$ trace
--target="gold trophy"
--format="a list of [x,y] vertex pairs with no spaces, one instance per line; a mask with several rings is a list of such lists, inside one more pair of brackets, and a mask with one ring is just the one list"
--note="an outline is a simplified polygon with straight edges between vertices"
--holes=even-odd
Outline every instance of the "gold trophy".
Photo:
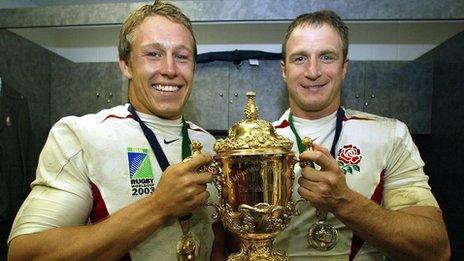
[[230,256],[227,260],[289,260],[284,251],[273,248],[273,241],[279,232],[286,228],[292,216],[298,214],[292,199],[294,176],[293,167],[297,161],[292,149],[293,142],[277,133],[271,123],[258,118],[258,109],[255,103],[255,92],[247,92],[248,100],[245,110],[245,118],[230,128],[228,137],[217,141],[214,149],[216,153],[214,159],[218,173],[214,179],[214,184],[220,194],[218,204],[207,203],[208,206],[213,206],[217,212],[212,218],[220,218],[227,229],[237,236],[241,242],[241,251]]

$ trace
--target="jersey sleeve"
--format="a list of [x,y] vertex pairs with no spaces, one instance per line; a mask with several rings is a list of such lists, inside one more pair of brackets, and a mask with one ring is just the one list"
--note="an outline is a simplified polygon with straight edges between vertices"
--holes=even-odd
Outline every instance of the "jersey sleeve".
[[72,118],[66,118],[61,120],[56,124],[52,128],[46,143],[40,155],[39,161],[36,173],[36,178],[32,185],[32,190],[17,213],[8,241],[9,242],[14,238],[20,235],[34,233],[57,227],[83,225],[87,223],[88,218],[92,205],[92,194],[89,180],[87,174],[87,169],[83,159],[83,152],[80,145],[79,138],[74,128],[76,125]]
[[424,172],[423,168],[424,164],[408,130],[405,124],[396,120],[396,128],[394,132],[394,137],[391,143],[392,148],[390,153],[387,158],[383,199],[383,206],[388,209],[398,209],[413,206],[434,206],[439,207],[432,193],[428,181],[428,177]]

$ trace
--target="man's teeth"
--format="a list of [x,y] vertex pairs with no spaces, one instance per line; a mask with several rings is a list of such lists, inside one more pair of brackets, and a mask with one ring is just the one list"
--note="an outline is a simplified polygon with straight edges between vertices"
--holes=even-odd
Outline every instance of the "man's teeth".
[[312,85],[310,86],[304,86],[304,88],[309,89],[317,89],[322,87],[324,85]]
[[154,87],[157,91],[170,92],[175,92],[179,90],[179,86],[162,85],[154,85]]

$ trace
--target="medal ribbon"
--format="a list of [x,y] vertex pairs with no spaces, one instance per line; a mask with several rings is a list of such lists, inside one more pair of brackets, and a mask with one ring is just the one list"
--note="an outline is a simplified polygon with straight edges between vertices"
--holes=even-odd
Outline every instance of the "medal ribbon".
[[[331,146],[330,153],[331,154],[334,159],[335,157],[335,149],[339,139],[341,133],[342,127],[342,123],[345,113],[344,111],[340,106],[337,111],[336,122],[336,127],[335,132],[334,139]],[[300,155],[306,149],[304,145],[303,146],[302,141],[295,127],[293,121],[294,123],[293,117],[291,113],[289,113],[288,119],[289,125],[296,138],[298,148]],[[312,162],[311,165],[314,169],[314,166]]]
[[[169,162],[156,137],[155,133],[142,121],[134,109],[132,105],[129,105],[128,110],[141,127],[145,137],[146,137],[162,171],[163,172],[170,166]],[[191,149],[190,147],[191,141],[188,135],[188,125],[182,116],[182,127],[181,131],[182,139],[182,160],[192,155],[191,154]],[[192,215],[191,213],[181,217],[179,217],[179,222],[189,219]]]

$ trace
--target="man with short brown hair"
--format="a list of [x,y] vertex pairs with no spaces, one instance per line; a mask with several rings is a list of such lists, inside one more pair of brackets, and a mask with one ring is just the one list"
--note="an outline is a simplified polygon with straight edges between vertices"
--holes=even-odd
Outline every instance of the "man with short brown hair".
[[[294,140],[294,150],[300,153],[300,160],[306,163],[295,168],[297,181],[294,185],[294,197],[303,197],[309,202],[302,210],[302,214],[293,218],[288,228],[278,236],[275,242],[276,247],[287,250],[291,260],[383,260],[385,256],[402,260],[445,260],[450,258],[450,247],[441,211],[432,193],[423,170],[423,162],[405,124],[399,121],[341,107],[341,88],[348,66],[348,29],[336,13],[326,10],[298,16],[290,25],[283,44],[282,73],[289,95],[290,109],[274,124],[278,133]],[[308,226],[324,220],[324,212],[329,213],[326,221],[338,231],[338,243],[332,246],[330,240],[336,238],[335,233],[321,233],[319,250],[305,245]],[[302,145],[302,137],[311,137],[315,143],[311,152]],[[316,163],[315,169],[310,166],[309,162]],[[317,243],[318,237],[314,238],[310,242]]]

